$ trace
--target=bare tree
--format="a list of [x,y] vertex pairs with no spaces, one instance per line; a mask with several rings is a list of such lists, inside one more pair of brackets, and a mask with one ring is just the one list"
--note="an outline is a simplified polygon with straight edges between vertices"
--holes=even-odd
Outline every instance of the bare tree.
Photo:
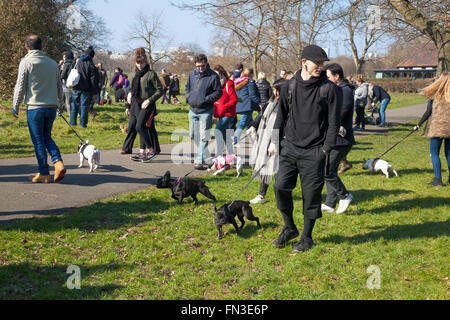
[[419,33],[425,36],[435,44],[438,50],[438,68],[437,73],[450,70],[450,19],[449,15],[450,9],[450,3],[446,0],[423,0],[419,1],[397,0],[388,0],[388,2],[395,10],[400,15],[396,18],[405,25],[412,27]]
[[[125,41],[138,44],[137,46],[132,48],[133,50],[140,46],[146,46],[150,68],[153,70],[155,63],[168,58],[168,53],[165,49],[170,45],[172,38],[167,38],[163,31],[163,23],[161,18],[164,14],[161,12],[155,12],[149,15],[139,12],[135,18],[135,23],[130,26],[128,34],[130,35]],[[155,52],[158,47],[163,48],[161,54],[156,55]]]
[[[336,15],[336,22],[340,24],[342,30],[346,32],[346,37],[345,41],[349,44],[357,73],[362,73],[363,64],[367,61],[369,51],[371,47],[385,36],[387,32],[385,28],[381,28],[384,22],[381,13],[381,6],[376,4],[374,1],[362,0],[347,0]],[[371,8],[379,9],[380,11],[371,12]]]

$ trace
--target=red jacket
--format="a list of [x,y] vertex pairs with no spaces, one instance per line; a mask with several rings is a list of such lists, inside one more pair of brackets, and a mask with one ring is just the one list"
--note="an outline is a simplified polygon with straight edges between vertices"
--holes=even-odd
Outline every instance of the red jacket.
[[214,117],[216,118],[227,117],[231,117],[236,116],[236,107],[238,100],[234,87],[234,82],[230,80],[225,83],[222,89],[223,91],[221,98],[214,103]]

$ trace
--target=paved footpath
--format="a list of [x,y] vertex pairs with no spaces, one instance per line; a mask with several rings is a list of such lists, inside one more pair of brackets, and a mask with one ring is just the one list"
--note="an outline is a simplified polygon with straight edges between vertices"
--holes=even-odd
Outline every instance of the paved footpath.
[[[120,155],[118,150],[101,150],[101,167],[93,173],[89,173],[86,161],[83,168],[78,168],[79,158],[77,153],[63,155],[63,160],[68,171],[62,183],[38,184],[32,184],[28,179],[29,175],[37,174],[37,163],[35,157],[8,159],[0,160],[0,224],[4,224],[14,220],[35,217],[43,217],[59,214],[65,211],[85,206],[99,200],[147,188],[156,184],[157,179],[169,169],[176,178],[194,170],[191,160],[194,154],[190,152],[191,143],[185,143],[177,145],[161,145],[162,153],[149,164],[131,161],[128,155]],[[387,109],[387,119],[392,125],[411,122],[420,118],[426,109],[426,104],[424,104],[391,110]],[[384,134],[388,130],[371,126],[366,126],[366,133],[357,132],[356,136],[371,134]],[[172,152],[173,148],[183,148],[180,153],[187,156],[172,158]],[[241,147],[237,153],[242,154],[248,153],[248,144]],[[204,174],[204,171],[194,171],[189,176]],[[211,150],[215,145],[214,141],[210,145]],[[53,167],[51,166],[51,175],[53,180]]]

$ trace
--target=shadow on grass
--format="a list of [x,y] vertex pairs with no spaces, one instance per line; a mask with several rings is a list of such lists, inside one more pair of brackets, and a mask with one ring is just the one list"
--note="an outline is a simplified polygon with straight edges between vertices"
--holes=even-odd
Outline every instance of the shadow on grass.
[[371,232],[367,234],[348,237],[335,235],[320,239],[324,242],[333,242],[338,244],[348,242],[355,244],[370,242],[374,242],[380,239],[393,240],[424,238],[431,237],[435,238],[443,236],[449,236],[449,231],[450,219],[445,221],[437,222],[430,222],[414,225],[397,225],[388,227],[383,230]]
[[371,190],[361,189],[359,190],[352,190],[351,192],[354,197],[352,204],[360,204],[364,202],[369,202],[375,199],[382,199],[386,197],[387,196],[398,196],[398,195],[411,193],[414,191],[398,189],[400,190],[383,190],[385,189]]
[[[106,203],[98,202],[82,208],[75,208],[55,209],[44,211],[40,210],[15,213],[10,214],[14,216],[26,215],[49,216],[25,220],[9,220],[0,224],[0,230],[18,230],[40,232],[46,233],[55,232],[66,229],[76,229],[86,232],[94,232],[102,230],[114,230],[120,228],[124,225],[135,225],[153,220],[153,214],[165,211],[172,207],[177,206],[176,202],[168,200],[168,202],[155,199],[142,200],[142,199],[135,200],[129,199],[130,200],[116,201],[112,200]],[[3,217],[9,214],[8,213],[0,213]]]
[[450,198],[442,197],[429,197],[425,198],[420,198],[410,199],[388,204],[388,205],[370,210],[364,212],[364,214],[387,214],[391,212],[395,212],[408,211],[412,209],[432,209],[437,207],[441,207],[445,206],[450,207]]
[[[2,289],[0,295],[0,299],[94,299],[98,299],[108,294],[112,294],[116,290],[124,287],[113,284],[108,284],[101,286],[89,286],[83,285],[83,279],[88,277],[93,274],[104,273],[131,267],[116,265],[118,264],[101,265],[90,267],[80,267],[81,284],[81,288],[72,290],[68,289],[67,284],[68,279],[73,273],[66,273],[69,266],[38,266],[27,263],[0,266],[0,286]],[[68,282],[73,284],[73,281]]]

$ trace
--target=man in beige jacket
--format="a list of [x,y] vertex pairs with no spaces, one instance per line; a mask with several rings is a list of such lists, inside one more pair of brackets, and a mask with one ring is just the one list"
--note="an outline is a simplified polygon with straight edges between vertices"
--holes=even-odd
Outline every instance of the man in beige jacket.
[[27,119],[30,135],[33,143],[38,164],[39,173],[29,178],[34,183],[49,183],[50,179],[49,166],[47,162],[47,151],[48,151],[55,166],[55,170],[54,183],[63,179],[66,172],[59,149],[51,137],[52,126],[56,116],[57,106],[63,106],[63,93],[61,80],[59,74],[58,64],[53,60],[46,56],[42,51],[42,41],[39,36],[32,34],[27,37],[25,44],[28,53],[20,62],[17,82],[15,87],[13,103],[12,114],[15,118],[18,118],[19,107],[22,101],[27,105]]

